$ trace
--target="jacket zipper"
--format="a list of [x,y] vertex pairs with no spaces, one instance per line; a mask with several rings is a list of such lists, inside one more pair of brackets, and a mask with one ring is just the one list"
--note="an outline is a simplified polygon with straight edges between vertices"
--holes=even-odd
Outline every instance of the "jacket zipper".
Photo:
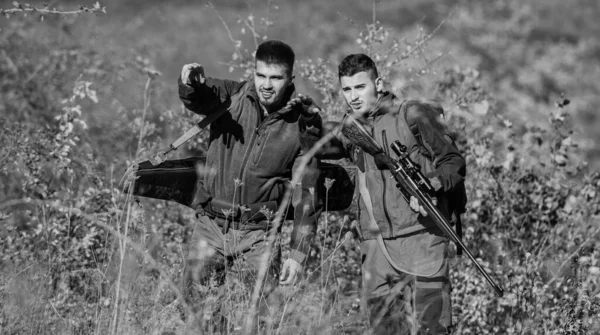
[[[256,139],[259,134],[261,129],[267,121],[271,119],[273,114],[269,114],[255,129],[252,135],[252,137],[243,159],[239,176],[239,181],[244,182],[245,173],[245,169],[253,149]],[[240,198],[239,204],[243,204],[242,201],[244,197],[242,197],[242,192],[239,192],[239,200]],[[258,113],[260,113],[260,106],[258,106]]]
[[[383,170],[380,170],[382,178],[383,184],[383,195],[382,199],[384,212],[387,220],[388,222],[390,233],[390,237],[393,236],[393,229],[392,220],[391,220],[387,206],[386,197],[386,187],[387,189],[386,177]],[[381,134],[382,136],[382,142],[384,150],[385,153],[388,154],[388,144],[386,136],[386,130],[384,129]]]

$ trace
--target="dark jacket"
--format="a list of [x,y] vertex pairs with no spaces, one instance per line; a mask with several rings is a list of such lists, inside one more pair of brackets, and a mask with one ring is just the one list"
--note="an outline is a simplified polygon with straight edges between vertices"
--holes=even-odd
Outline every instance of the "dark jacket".
[[[381,144],[392,158],[397,158],[389,146],[396,140],[407,146],[411,159],[422,166],[421,172],[430,178],[437,177],[441,182],[442,189],[438,197],[438,207],[450,220],[450,212],[448,196],[463,185],[466,168],[464,159],[447,135],[447,129],[439,122],[440,110],[428,104],[424,104],[414,100],[403,101],[386,92],[379,100],[375,108],[363,121],[377,142]],[[379,170],[373,157],[357,149],[344,138],[340,138],[347,152],[359,167],[365,170],[367,187],[372,199],[374,215],[383,238],[395,237],[426,229],[436,229],[437,227],[431,218],[422,216],[412,210],[396,185],[389,170]],[[369,215],[361,215],[360,221],[365,240],[376,238],[378,232],[369,230]],[[362,213],[367,213],[362,200],[359,205]]]
[[[318,114],[309,119],[305,119],[297,108],[288,113],[274,112],[265,117],[252,80],[240,82],[207,78],[205,84],[184,85],[179,77],[179,95],[186,108],[198,114],[207,115],[226,104],[229,111],[211,124],[204,179],[204,186],[214,198],[244,205],[248,205],[273,201],[280,203],[291,178],[294,165],[303,154],[307,152],[322,134],[322,120]],[[320,212],[316,183],[319,175],[318,160],[312,157],[302,180],[302,201],[295,206],[294,225],[291,239],[292,257],[301,263],[308,252],[316,227],[317,219]],[[295,94],[293,86],[285,93],[292,98]]]

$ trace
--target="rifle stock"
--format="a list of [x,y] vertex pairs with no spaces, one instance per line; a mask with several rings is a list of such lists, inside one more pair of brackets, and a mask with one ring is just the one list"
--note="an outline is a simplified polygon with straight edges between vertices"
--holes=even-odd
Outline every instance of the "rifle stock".
[[[436,224],[442,231],[446,235],[465,253],[474,264],[477,269],[500,297],[504,295],[504,290],[494,281],[478,262],[453,229],[448,221],[436,206],[433,200],[433,196],[434,189],[427,178],[420,171],[420,166],[411,161],[405,146],[398,141],[396,141],[390,146],[398,156],[399,160],[395,160],[390,157],[390,170],[405,198],[408,194],[417,198],[420,204],[426,211]],[[353,116],[348,115],[345,120],[342,132],[351,142],[360,147],[366,152],[372,155],[381,154],[386,154],[381,147],[358,121]]]

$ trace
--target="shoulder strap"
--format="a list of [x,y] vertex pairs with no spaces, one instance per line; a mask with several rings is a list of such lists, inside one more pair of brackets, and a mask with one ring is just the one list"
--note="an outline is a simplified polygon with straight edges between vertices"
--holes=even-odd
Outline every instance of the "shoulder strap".
[[188,141],[193,137],[202,132],[202,130],[215,121],[228,111],[229,104],[222,103],[217,111],[210,114],[201,120],[200,122],[189,129],[171,144],[167,150],[162,152],[158,152],[156,156],[149,160],[151,164],[155,166],[165,161],[166,160],[166,156],[169,152],[174,151],[183,144]]
[[409,105],[408,104],[409,100],[404,99],[401,103],[400,108],[399,106],[399,111],[402,115],[403,120],[406,127],[412,135],[418,145],[421,146],[423,145],[421,139],[419,132],[418,134],[418,129],[412,128],[408,121],[407,108],[411,106]]
[[377,235],[376,237],[378,245],[381,251],[384,255],[389,264],[397,271],[402,272],[416,276],[420,276],[427,277],[433,276],[437,271],[437,270],[429,274],[418,274],[410,271],[406,269],[406,267],[399,266],[391,257],[388,251],[378,226],[375,219],[370,194],[366,186],[366,178],[364,173],[358,170],[358,181],[360,193],[362,199],[365,205],[369,219],[369,231],[374,231]]

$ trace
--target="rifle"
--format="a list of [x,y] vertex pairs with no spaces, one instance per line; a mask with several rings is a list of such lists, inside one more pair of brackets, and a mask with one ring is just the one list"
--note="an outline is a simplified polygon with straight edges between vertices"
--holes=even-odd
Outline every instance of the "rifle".
[[475,266],[501,298],[504,293],[503,288],[498,285],[481,266],[453,229],[448,221],[436,206],[433,199],[435,191],[429,180],[421,172],[421,167],[410,159],[406,146],[399,141],[395,141],[391,146],[392,150],[398,155],[399,159],[395,160],[391,158],[359,122],[353,116],[348,115],[345,119],[342,132],[351,142],[360,147],[366,152],[372,156],[384,154],[388,157],[388,166],[403,196],[408,203],[410,200],[410,196],[414,196],[440,229],[460,248],[464,251]]

